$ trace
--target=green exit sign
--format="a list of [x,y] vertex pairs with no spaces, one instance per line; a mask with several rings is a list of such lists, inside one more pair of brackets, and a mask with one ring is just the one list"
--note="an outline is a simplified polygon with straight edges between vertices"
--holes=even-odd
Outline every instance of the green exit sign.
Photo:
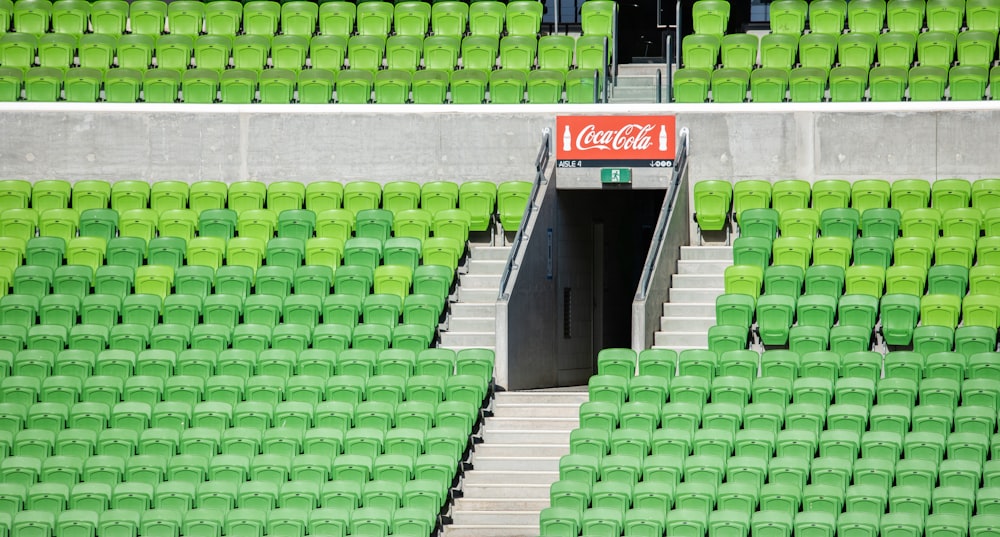
[[631,168],[603,168],[601,171],[601,182],[610,184],[627,183],[631,183]]

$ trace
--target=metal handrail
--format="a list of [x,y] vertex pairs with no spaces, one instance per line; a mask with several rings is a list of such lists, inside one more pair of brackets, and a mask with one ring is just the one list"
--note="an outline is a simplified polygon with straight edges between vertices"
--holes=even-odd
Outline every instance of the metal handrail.
[[607,60],[609,52],[609,40],[607,36],[604,36],[602,44],[602,58],[605,60],[602,63],[601,75],[602,81],[602,97],[600,102],[604,103],[608,103],[608,83],[609,79],[608,74],[608,64]]
[[666,79],[666,102],[673,102],[672,86],[673,74],[673,66],[671,60],[673,45],[672,37],[668,32],[665,36],[664,52]]
[[552,134],[549,129],[545,129],[535,162],[536,172],[531,191],[522,216],[521,223],[511,245],[511,249],[509,254],[500,280],[498,300],[507,300],[510,296],[510,292],[507,288],[510,283],[510,275],[517,267],[515,260],[526,238],[524,231],[529,221],[529,217],[537,210],[536,199],[541,185],[545,180],[545,171],[548,165],[551,152],[551,138]]
[[662,103],[662,74],[659,68],[658,70],[657,68],[655,78],[655,95],[656,103]]
[[656,228],[649,247],[634,300],[638,301],[645,300],[648,293],[653,271],[657,257],[661,249],[667,225],[673,210],[675,200],[679,192],[679,183],[687,164],[687,160],[689,149],[689,133],[686,128],[682,128],[678,137],[678,150],[673,171],[673,175],[657,221]]
[[593,103],[600,103],[600,85],[599,87],[600,79],[600,73],[598,69],[594,69],[593,94]]

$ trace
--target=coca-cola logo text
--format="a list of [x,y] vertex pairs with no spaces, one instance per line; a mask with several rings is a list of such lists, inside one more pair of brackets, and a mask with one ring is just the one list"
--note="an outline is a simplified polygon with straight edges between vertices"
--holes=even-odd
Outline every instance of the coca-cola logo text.
[[588,124],[578,133],[575,143],[576,149],[581,150],[597,149],[602,150],[644,150],[650,148],[653,144],[651,135],[654,125],[650,124],[627,124],[616,130],[599,130],[592,124]]

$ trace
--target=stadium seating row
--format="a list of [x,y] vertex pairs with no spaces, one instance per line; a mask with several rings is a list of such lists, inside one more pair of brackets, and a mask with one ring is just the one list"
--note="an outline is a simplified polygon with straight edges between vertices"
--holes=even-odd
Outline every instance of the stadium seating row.
[[208,35],[197,37],[169,35],[156,38],[140,35],[128,35],[117,38],[100,34],[88,34],[79,39],[68,34],[48,34],[39,39],[27,33],[9,33],[0,36],[0,65],[24,71],[36,65],[64,70],[76,66],[105,71],[114,66],[145,72],[151,66],[183,72],[193,66],[222,73],[229,68],[253,70],[259,74],[267,68],[290,70],[297,73],[307,67],[336,71],[343,69],[346,61],[350,69],[370,71],[373,75],[383,67],[413,73],[420,68],[452,72],[459,63],[463,69],[476,69],[488,72],[498,67],[528,72],[535,68],[558,71],[565,75],[573,67],[588,70],[603,68],[605,37],[550,35],[537,39],[533,36],[506,36],[500,39],[488,36],[468,36],[461,39],[449,36],[375,36],[321,36],[309,37],[282,35],[274,37],[247,35],[235,37]]
[[293,70],[269,69],[258,74],[251,70],[236,69],[224,71],[221,76],[213,70],[190,69],[182,73],[166,69],[151,69],[145,72],[127,69],[110,69],[103,76],[97,69],[71,68],[64,75],[60,70],[46,67],[31,67],[23,77],[18,70],[0,67],[0,101],[68,102],[123,102],[184,103],[275,104],[326,104],[335,102],[343,104],[447,104],[519,104],[524,102],[542,104],[594,102],[595,71],[573,70],[566,77],[559,71],[535,70],[527,74],[518,70],[499,70],[489,73],[472,69],[450,72],[443,70],[422,70],[414,73],[398,70],[368,71],[347,69],[339,71],[320,69],[303,70],[297,75]]
[[[366,210],[383,209],[398,217],[401,211],[421,209],[427,213],[409,213],[431,225],[434,217],[440,211],[460,208],[472,216],[470,229],[477,232],[487,229],[489,217],[496,209],[505,228],[516,228],[531,188],[530,182],[509,181],[498,184],[479,181],[456,182],[432,181],[423,184],[407,181],[390,181],[383,185],[368,181],[319,181],[307,183],[280,181],[268,184],[261,181],[241,181],[228,184],[220,181],[198,181],[190,184],[177,181],[119,181],[85,180],[72,183],[61,180],[46,180],[33,183],[21,180],[2,180],[0,184],[0,211],[11,209],[33,209],[37,216],[55,209],[72,209],[81,216],[88,210],[105,210],[91,214],[96,229],[83,235],[113,238],[114,225],[120,225],[119,214],[131,210],[153,209],[154,213],[143,213],[155,225],[165,211],[190,209],[193,213],[178,213],[181,221],[199,220],[204,211],[225,209],[209,222],[221,230],[208,235],[231,237],[243,211],[267,209],[266,219],[274,221],[280,235],[285,221],[286,232],[292,233],[295,226],[307,225],[317,215],[329,215],[330,221],[339,221],[353,232],[358,212]],[[304,209],[308,212],[289,213],[286,220],[281,217],[282,212]],[[349,213],[329,213],[343,208]],[[185,237],[188,230],[178,235],[166,235]]]
[[[992,209],[1000,206],[1000,179],[981,179],[973,181],[962,179],[943,179],[932,182],[920,179],[908,179],[891,182],[880,179],[867,179],[850,182],[843,180],[821,180],[813,184],[802,180],[788,179],[772,182],[761,180],[748,180],[732,183],[714,180],[697,182],[694,187],[695,217],[701,228],[707,230],[719,230],[727,222],[731,210],[737,219],[744,210],[758,208],[774,208],[780,215],[789,209],[811,208],[822,214],[826,209],[851,207],[863,215],[867,209],[892,207],[900,211],[900,217],[910,209],[933,208],[941,214],[951,209],[969,207],[978,208],[989,222]],[[925,213],[929,218],[933,218],[933,213]]]
[[[532,36],[538,34],[543,12],[543,4],[534,0],[517,0],[507,3],[491,0],[469,3],[451,0],[439,2],[406,1],[396,2],[370,1],[357,3],[342,1],[325,2],[252,0],[244,3],[228,0],[205,3],[186,0],[168,3],[161,0],[140,0],[130,3],[117,0],[100,0],[93,2],[74,0],[18,0],[14,3],[7,0],[0,4],[0,33],[10,30],[40,35],[51,32],[81,36],[86,33],[120,36],[126,33],[153,36],[164,34],[196,36],[201,34],[234,36],[238,34],[274,36],[278,34],[302,36],[321,35],[349,36],[353,34],[386,36],[390,34],[424,36],[430,31],[435,35],[460,37],[466,34],[498,37],[502,34]],[[582,31],[588,35],[611,35],[616,3],[609,0],[589,0],[581,6]]]
[[[848,2],[841,0],[821,0],[809,2],[802,0],[779,0],[769,5],[770,33],[799,36],[805,32],[807,22],[809,33],[839,35],[846,29],[853,34],[866,34],[877,36],[887,28],[889,32],[906,32],[915,36],[925,29],[931,31],[943,31],[956,34],[963,28],[996,33],[1000,27],[1000,6],[990,0],[976,0],[969,2],[950,0],[889,0],[863,0],[859,2]],[[717,0],[699,1],[692,8],[693,24],[695,33],[713,35],[721,39],[727,28],[730,12],[729,2]]]
[[916,35],[904,32],[890,32],[874,36],[867,34],[844,34],[839,36],[811,33],[801,37],[783,34],[766,34],[759,40],[754,34],[728,34],[720,41],[712,35],[691,34],[684,39],[683,48],[685,67],[710,71],[719,65],[720,54],[723,68],[751,70],[756,66],[787,71],[796,65],[796,57],[800,67],[816,68],[829,72],[833,66],[869,69],[877,62],[878,67],[890,67],[909,70],[916,60],[919,66],[940,68],[946,70],[952,66],[957,58],[959,66],[991,67],[997,44],[996,32],[969,30],[955,35],[949,32],[931,31]]
[[969,65],[947,68],[920,65],[909,69],[898,67],[879,66],[871,69],[852,67],[835,67],[827,73],[821,68],[799,67],[791,70],[760,67],[748,72],[742,69],[719,68],[713,71],[686,68],[675,71],[673,85],[677,102],[700,103],[708,101],[724,103],[740,103],[749,100],[755,102],[861,102],[939,101],[949,98],[955,101],[980,101],[988,97],[994,99],[991,88],[1000,87],[1000,69]]

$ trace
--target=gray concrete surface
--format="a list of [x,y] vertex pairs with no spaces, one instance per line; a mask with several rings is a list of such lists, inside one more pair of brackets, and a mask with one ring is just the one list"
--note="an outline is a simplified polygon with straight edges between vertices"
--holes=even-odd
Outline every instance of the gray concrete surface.
[[[812,181],[827,178],[974,178],[995,175],[996,124],[1000,121],[1000,101],[925,103],[816,103],[672,105],[668,104],[419,106],[413,105],[239,105],[27,103],[0,103],[0,178],[127,179],[309,181],[318,179],[396,181],[529,179],[543,129],[553,127],[556,114],[677,114],[677,126],[691,131],[691,179],[800,178]],[[600,188],[598,169],[559,170],[558,188]],[[659,171],[634,169],[633,188],[665,188],[663,176]]]

